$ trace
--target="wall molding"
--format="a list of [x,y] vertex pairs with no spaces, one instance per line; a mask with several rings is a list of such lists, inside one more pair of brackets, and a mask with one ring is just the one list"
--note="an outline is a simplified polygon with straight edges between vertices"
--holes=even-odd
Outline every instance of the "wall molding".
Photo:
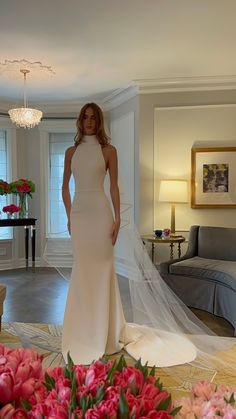
[[236,89],[236,75],[231,75],[221,76],[215,75],[217,76],[207,76],[185,77],[168,78],[146,79],[140,79],[134,80],[135,84],[138,86],[140,94],[161,93],[174,92],[197,91],[220,90],[232,90]]

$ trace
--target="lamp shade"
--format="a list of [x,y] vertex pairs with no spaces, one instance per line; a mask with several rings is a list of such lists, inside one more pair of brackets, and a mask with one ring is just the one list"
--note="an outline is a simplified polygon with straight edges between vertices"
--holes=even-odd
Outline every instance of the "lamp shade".
[[165,202],[176,203],[184,203],[188,202],[188,198],[187,181],[185,180],[161,180],[160,184],[159,201]]

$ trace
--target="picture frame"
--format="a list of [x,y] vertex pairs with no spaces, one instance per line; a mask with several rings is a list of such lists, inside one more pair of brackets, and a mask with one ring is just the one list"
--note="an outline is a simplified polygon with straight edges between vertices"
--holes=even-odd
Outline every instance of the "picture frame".
[[236,147],[209,147],[205,148],[193,147],[191,151],[191,208],[236,208]]

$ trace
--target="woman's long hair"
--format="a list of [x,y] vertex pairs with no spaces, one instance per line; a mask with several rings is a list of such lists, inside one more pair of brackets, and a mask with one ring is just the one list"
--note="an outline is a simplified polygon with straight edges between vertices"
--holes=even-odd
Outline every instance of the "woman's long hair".
[[103,146],[105,146],[110,143],[110,139],[108,135],[106,134],[104,126],[104,120],[103,113],[100,107],[95,103],[86,103],[82,108],[76,122],[77,132],[75,138],[75,146],[78,146],[82,141],[84,135],[83,128],[83,122],[85,113],[88,108],[92,109],[95,115],[96,127],[96,132],[95,134],[97,138],[99,143]]

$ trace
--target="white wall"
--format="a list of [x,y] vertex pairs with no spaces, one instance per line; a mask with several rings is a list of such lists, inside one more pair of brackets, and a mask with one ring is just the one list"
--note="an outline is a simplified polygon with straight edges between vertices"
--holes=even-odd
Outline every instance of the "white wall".
[[121,227],[115,249],[117,272],[124,275],[127,275],[127,266],[129,250],[126,235],[126,230],[131,222],[137,221],[138,217],[138,209],[136,203],[138,203],[139,180],[138,171],[138,152],[137,125],[138,102],[137,98],[133,98],[125,103],[125,105],[115,109],[110,114],[110,122],[112,143],[117,149],[119,169],[119,183],[121,199]]
[[[154,115],[155,126],[154,135],[154,174],[155,178],[154,187],[154,226],[164,227],[169,225],[170,221],[169,212],[169,204],[158,202],[158,197],[160,180],[171,178],[187,179],[190,191],[191,169],[191,148],[194,146],[208,147],[232,146],[236,146],[236,105],[209,106],[162,108],[156,109]],[[227,227],[236,227],[236,209],[192,209],[190,205],[190,193],[189,196],[189,204],[176,204],[176,229],[188,229],[190,225],[194,224],[226,226]]]

